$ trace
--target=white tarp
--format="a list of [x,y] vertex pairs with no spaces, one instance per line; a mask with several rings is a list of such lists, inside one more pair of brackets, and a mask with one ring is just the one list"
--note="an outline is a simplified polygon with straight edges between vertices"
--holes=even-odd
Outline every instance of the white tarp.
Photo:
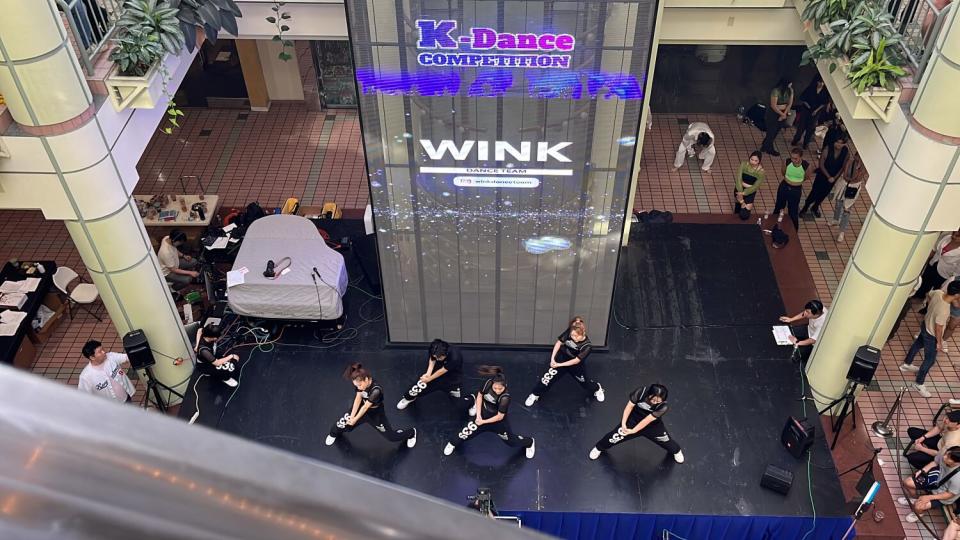
[[[329,320],[339,318],[343,312],[342,296],[346,293],[349,279],[342,255],[326,245],[313,223],[303,217],[290,215],[270,215],[257,220],[248,228],[232,270],[249,269],[244,276],[244,283],[228,288],[228,299],[231,309],[240,315],[277,319],[320,319]],[[284,257],[291,257],[290,271],[276,279],[267,278],[263,274],[269,259],[279,265]],[[323,280],[311,278],[315,267]]]

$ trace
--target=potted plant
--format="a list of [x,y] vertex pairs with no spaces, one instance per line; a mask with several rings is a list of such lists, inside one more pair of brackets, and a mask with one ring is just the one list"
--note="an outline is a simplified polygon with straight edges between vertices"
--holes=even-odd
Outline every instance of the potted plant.
[[126,0],[123,13],[118,21],[114,46],[109,57],[114,65],[105,81],[110,93],[111,101],[117,111],[127,108],[154,108],[159,96],[166,92],[166,82],[169,78],[168,66],[163,63],[164,57],[169,53],[171,57],[179,59],[183,38],[175,12],[166,2],[155,0]]
[[833,98],[844,102],[855,118],[890,121],[900,94],[897,78],[907,73],[903,68],[905,60],[897,47],[902,41],[893,24],[892,17],[884,7],[867,0],[810,0],[805,6],[798,6],[814,43],[804,52],[801,65],[819,61],[828,62],[827,69],[841,89],[841,95]]
[[[242,17],[241,11],[234,0],[168,0],[171,7],[176,10],[180,28],[184,37],[183,42],[191,53],[204,37],[214,43],[222,29],[236,37],[238,30],[236,19]],[[198,30],[202,30],[202,37],[198,34]]]

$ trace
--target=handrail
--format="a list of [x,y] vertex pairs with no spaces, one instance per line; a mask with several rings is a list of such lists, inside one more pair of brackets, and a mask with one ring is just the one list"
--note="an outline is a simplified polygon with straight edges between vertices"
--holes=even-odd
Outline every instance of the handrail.
[[56,0],[68,28],[71,34],[81,63],[87,75],[93,75],[95,59],[108,43],[115,29],[115,24],[121,15],[124,8],[122,0]]
[[900,48],[913,71],[914,82],[919,82],[932,53],[933,47],[950,10],[952,3],[939,7],[935,0],[888,0],[887,9],[894,18],[894,25],[903,38]]

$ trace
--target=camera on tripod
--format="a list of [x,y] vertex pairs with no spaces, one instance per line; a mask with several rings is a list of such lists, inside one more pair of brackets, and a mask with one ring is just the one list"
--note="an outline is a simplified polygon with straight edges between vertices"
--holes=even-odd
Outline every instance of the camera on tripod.
[[477,510],[482,515],[493,518],[497,516],[496,508],[493,500],[492,491],[488,488],[481,488],[483,487],[477,489],[476,495],[468,495],[466,500],[470,501],[469,506],[470,507]]

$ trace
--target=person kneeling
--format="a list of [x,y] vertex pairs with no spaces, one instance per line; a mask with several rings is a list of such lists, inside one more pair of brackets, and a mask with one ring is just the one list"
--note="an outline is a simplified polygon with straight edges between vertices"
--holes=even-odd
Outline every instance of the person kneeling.
[[197,358],[196,368],[202,374],[222,382],[231,387],[236,387],[239,382],[233,377],[236,367],[234,362],[240,359],[238,355],[232,353],[217,359],[216,353],[217,341],[221,336],[221,330],[219,326],[211,323],[206,325],[201,331],[196,348]]
[[[905,497],[897,498],[897,503],[902,506],[909,506],[914,510],[904,518],[910,523],[915,523],[921,520],[919,516],[931,509],[951,505],[960,497],[960,478],[957,474],[960,470],[960,446],[953,446],[935,457],[933,461],[912,475],[903,479],[903,486],[909,496],[917,499],[912,503]],[[918,490],[928,491],[928,494],[918,496]]]

